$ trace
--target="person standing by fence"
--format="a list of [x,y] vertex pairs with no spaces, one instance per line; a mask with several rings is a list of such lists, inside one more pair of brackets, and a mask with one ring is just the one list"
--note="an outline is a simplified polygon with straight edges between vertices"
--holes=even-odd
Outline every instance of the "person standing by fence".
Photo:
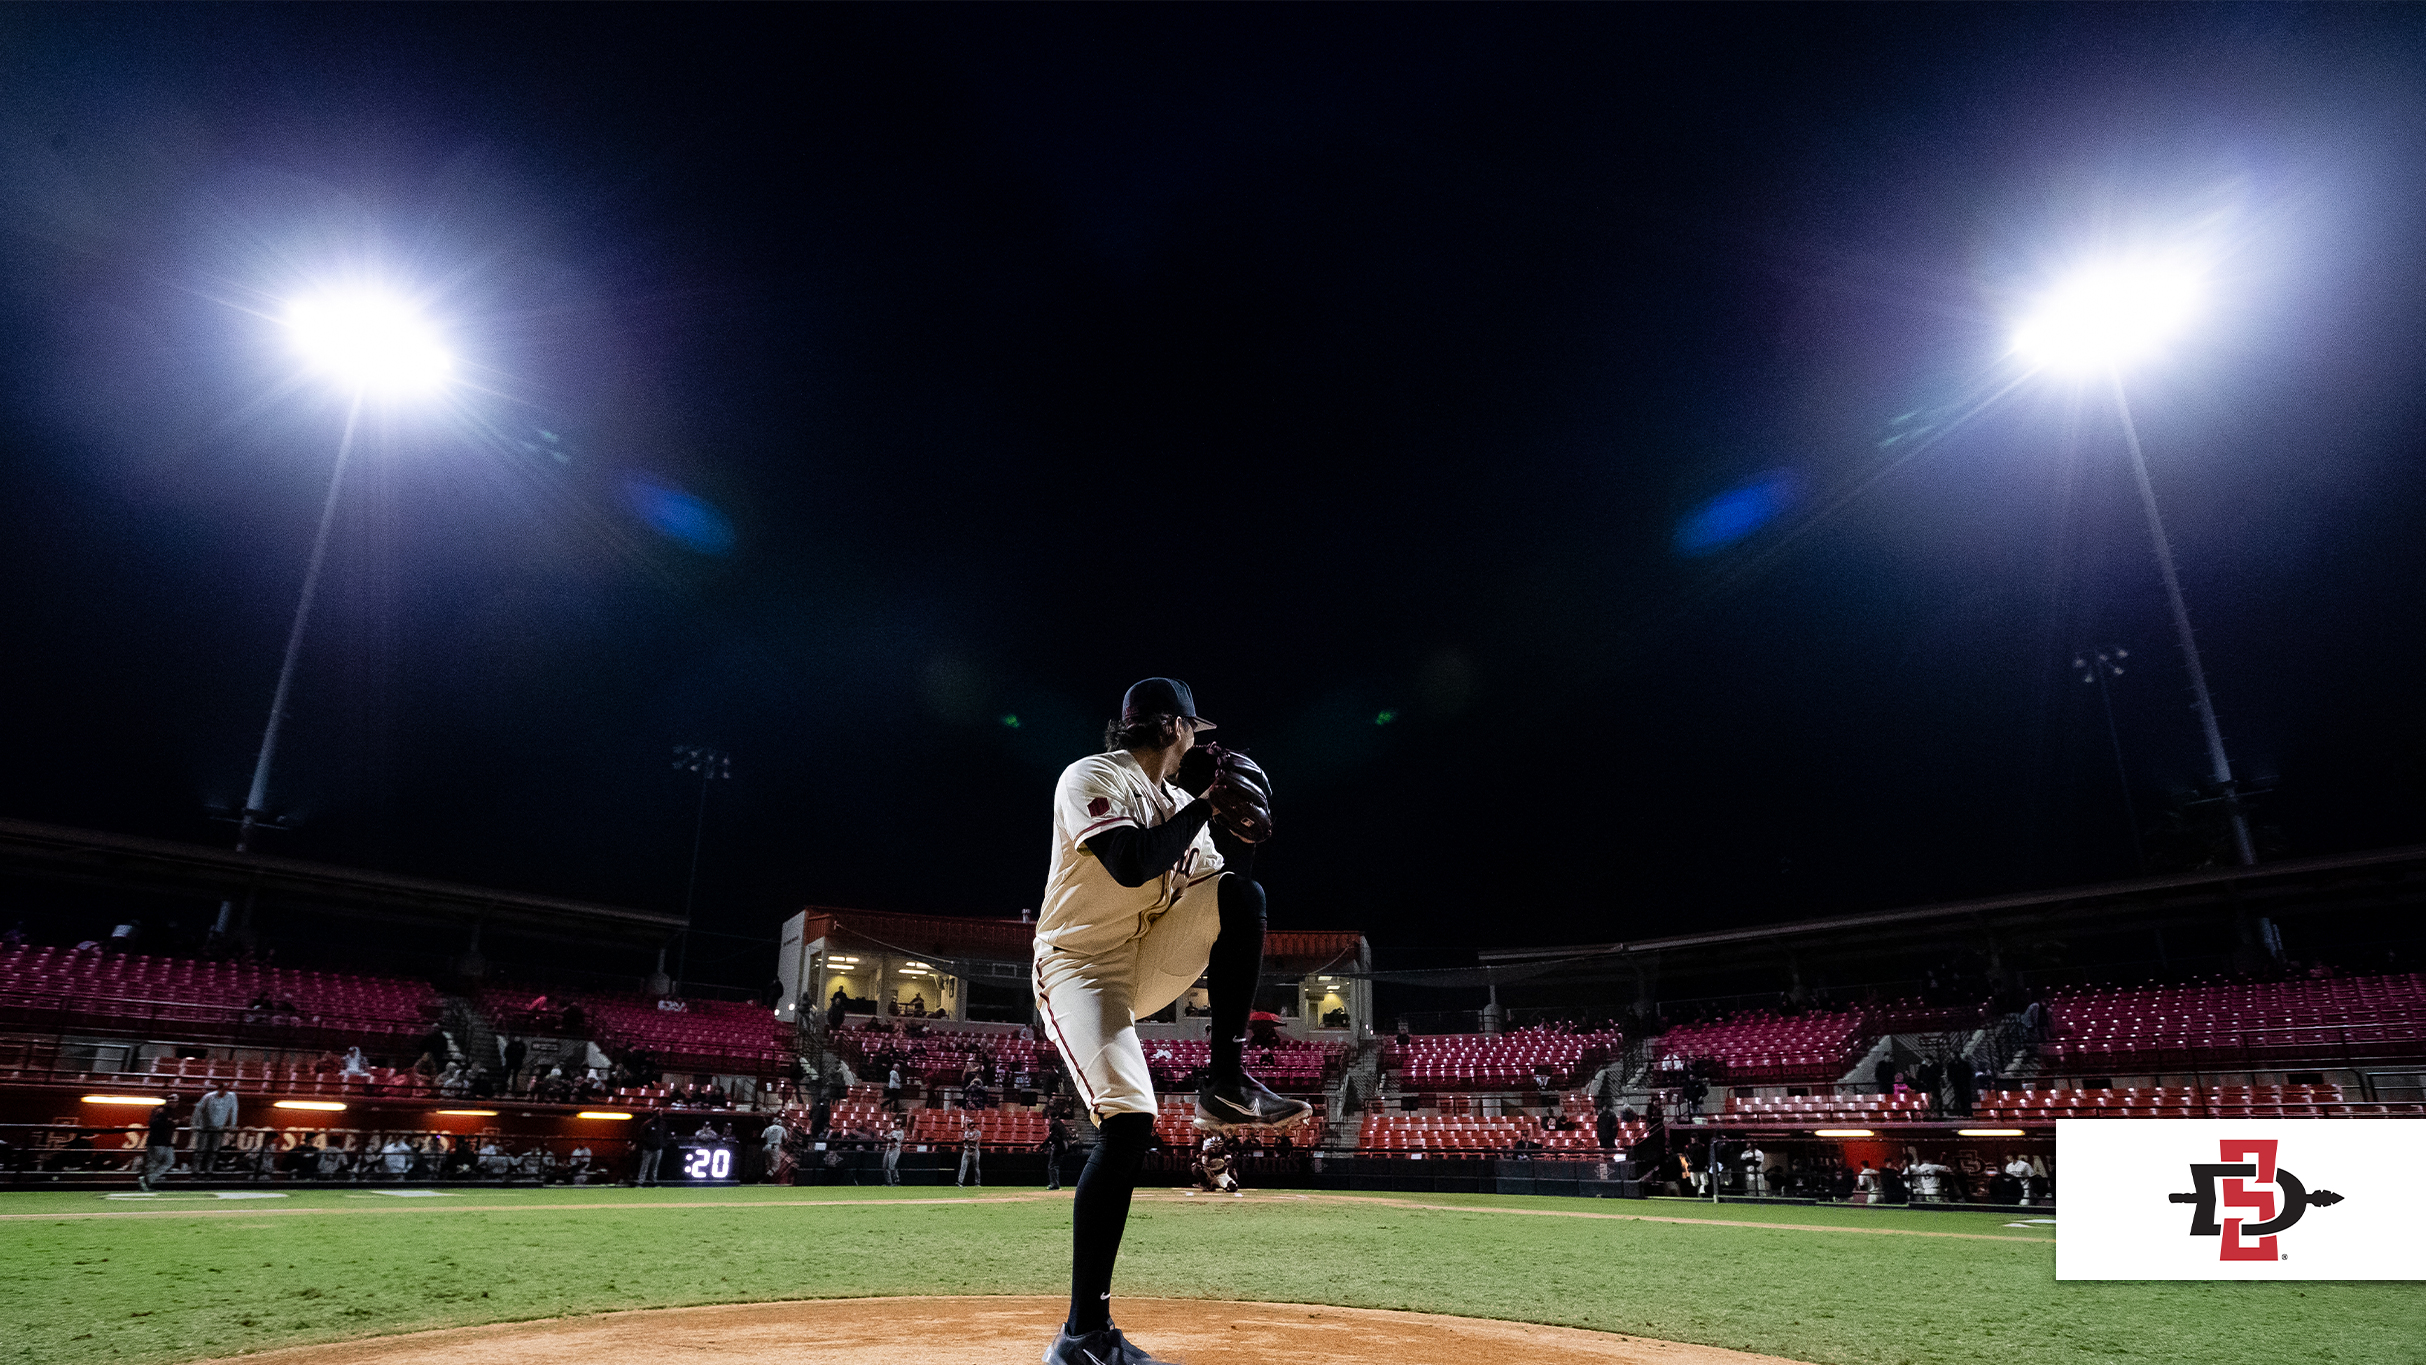
[[162,1178],[174,1167],[176,1159],[176,1109],[180,1099],[173,1093],[152,1109],[147,1121],[145,1152],[138,1170],[138,1188],[145,1192],[152,1192],[155,1181]]
[[961,1139],[961,1158],[956,1184],[964,1188],[973,1184],[982,1188],[980,1160],[982,1145],[982,1131],[975,1113],[964,1111]]
[[228,1084],[214,1078],[207,1083],[206,1093],[196,1105],[190,1123],[193,1133],[192,1167],[197,1176],[213,1173],[218,1165],[220,1152],[228,1134],[237,1124],[238,1102],[232,1087],[222,1088]]

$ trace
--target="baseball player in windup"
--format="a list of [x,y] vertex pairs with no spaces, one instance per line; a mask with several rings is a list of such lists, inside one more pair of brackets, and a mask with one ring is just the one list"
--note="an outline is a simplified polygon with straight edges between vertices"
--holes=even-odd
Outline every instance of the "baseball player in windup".
[[[1198,715],[1186,683],[1151,677],[1131,687],[1107,733],[1106,752],[1073,763],[1061,775],[1054,796],[1054,854],[1035,939],[1035,982],[1040,1013],[1101,1133],[1074,1189],[1072,1303],[1067,1321],[1044,1357],[1048,1365],[1168,1365],[1126,1341],[1111,1320],[1109,1288],[1140,1162],[1153,1137],[1158,1102],[1134,1022],[1164,1009],[1205,976],[1211,1004],[1211,1064],[1197,1103],[1197,1125],[1218,1133],[1246,1124],[1290,1126],[1310,1115],[1311,1105],[1274,1094],[1243,1069],[1243,1047],[1263,950],[1265,893],[1250,877],[1252,847],[1270,835],[1269,780],[1249,759],[1196,740],[1214,725]],[[1192,799],[1179,780],[1203,791]]]

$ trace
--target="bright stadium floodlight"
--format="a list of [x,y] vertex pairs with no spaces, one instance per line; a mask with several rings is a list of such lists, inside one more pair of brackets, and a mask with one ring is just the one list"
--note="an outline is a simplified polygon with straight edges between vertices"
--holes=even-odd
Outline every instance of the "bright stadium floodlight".
[[[432,323],[404,296],[377,288],[332,289],[290,302],[285,320],[290,342],[306,365],[342,385],[350,403],[252,778],[238,822],[237,852],[249,852],[253,835],[267,817],[268,782],[287,706],[297,659],[322,568],[342,483],[364,406],[373,398],[427,397],[442,388],[453,370],[453,360]],[[236,901],[223,900],[211,933],[221,938],[235,930]]]
[[2112,257],[2083,267],[2058,282],[2013,333],[2012,352],[2034,367],[2070,374],[2082,382],[2102,378],[2111,390],[2193,694],[2209,758],[2209,784],[2222,797],[2239,864],[2252,867],[2257,859],[2208,688],[2172,554],[2125,391],[2123,373],[2126,366],[2158,352],[2195,320],[2205,297],[2208,258],[2195,248],[2177,248]]
[[296,350],[309,364],[339,380],[356,393],[410,394],[427,392],[444,383],[454,364],[431,324],[407,300],[374,290],[327,293],[296,300],[288,309],[287,322]]
[[2155,352],[2179,334],[2195,319],[2204,294],[2204,272],[2186,258],[2144,255],[2085,266],[2057,284],[2014,330],[2013,351],[2035,366],[2086,374],[2109,372]]

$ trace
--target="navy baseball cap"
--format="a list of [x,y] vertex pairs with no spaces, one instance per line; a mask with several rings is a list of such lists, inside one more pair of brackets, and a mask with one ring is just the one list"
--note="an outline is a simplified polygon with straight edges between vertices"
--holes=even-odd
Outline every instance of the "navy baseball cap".
[[1190,720],[1197,729],[1216,729],[1215,723],[1196,715],[1191,688],[1184,681],[1154,676],[1132,684],[1124,696],[1122,707],[1122,723],[1131,724],[1153,715],[1170,715]]

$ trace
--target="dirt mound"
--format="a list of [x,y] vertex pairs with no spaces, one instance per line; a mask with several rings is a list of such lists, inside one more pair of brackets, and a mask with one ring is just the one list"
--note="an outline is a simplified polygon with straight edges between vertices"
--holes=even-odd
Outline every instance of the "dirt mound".
[[[600,1361],[644,1361],[654,1365],[720,1365],[777,1361],[790,1365],[891,1360],[933,1365],[1025,1365],[1040,1358],[1067,1306],[1060,1298],[975,1296],[798,1301],[639,1311],[447,1330],[278,1350],[241,1357],[245,1365],[456,1365],[467,1358],[488,1365],[594,1365]],[[1189,1365],[1273,1365],[1318,1360],[1330,1365],[1478,1365],[1544,1359],[1613,1365],[1792,1365],[1773,1357],[1605,1333],[1438,1315],[1293,1304],[1126,1298],[1116,1301],[1122,1329],[1159,1356]]]

